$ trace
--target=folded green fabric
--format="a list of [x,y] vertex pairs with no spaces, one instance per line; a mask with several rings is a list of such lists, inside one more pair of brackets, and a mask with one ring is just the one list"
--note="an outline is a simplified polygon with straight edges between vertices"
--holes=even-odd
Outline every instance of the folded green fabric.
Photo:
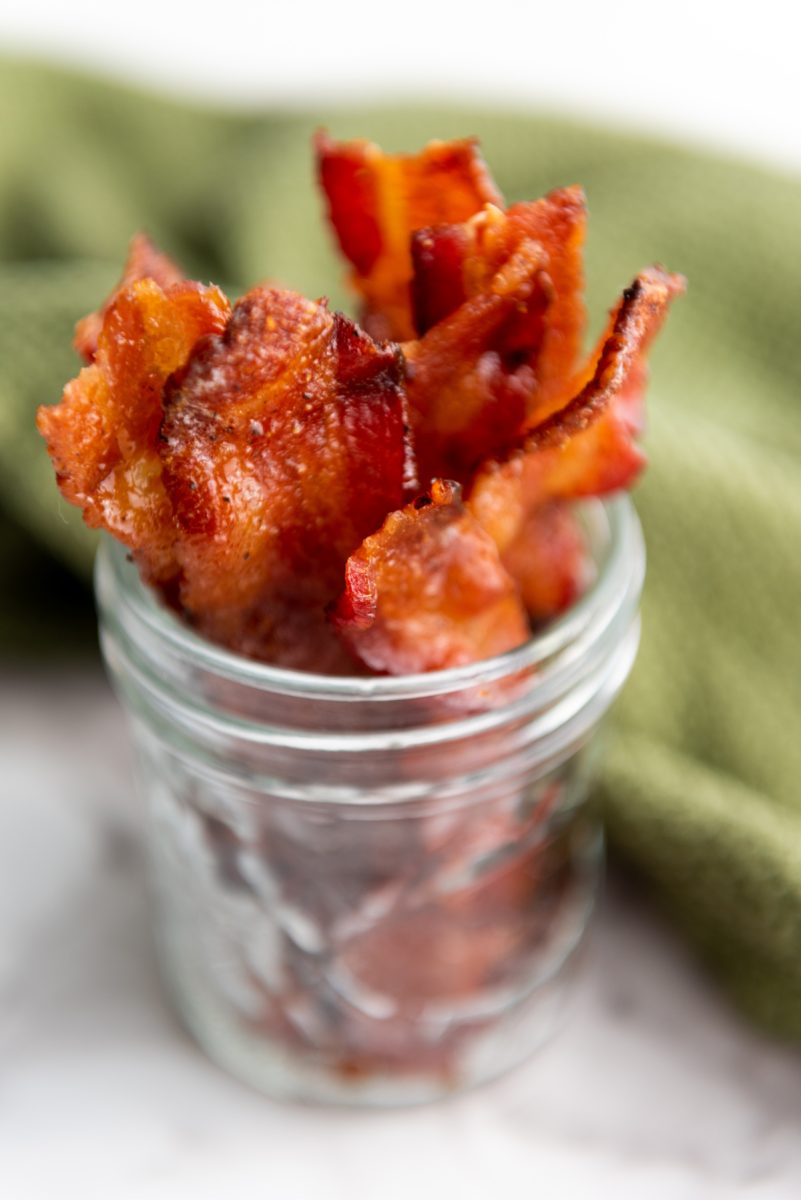
[[[621,702],[600,784],[612,845],[644,873],[742,1005],[775,1032],[801,1039],[801,473],[801,183],[701,153],[544,117],[417,109],[243,115],[208,112],[52,70],[0,63],[0,439],[0,551],[4,577],[0,614],[2,646],[19,648],[26,626],[51,646],[72,636],[64,575],[49,575],[55,558],[86,575],[93,541],[59,498],[32,420],[36,403],[54,401],[78,364],[69,347],[73,322],[103,297],[117,277],[129,236],[143,226],[195,276],[241,287],[267,277],[347,303],[313,183],[308,136],[322,122],[338,136],[368,135],[396,149],[412,149],[430,138],[478,134],[500,185],[510,199],[529,198],[557,185],[581,181],[589,194],[588,290],[595,323],[639,267],[657,259],[690,277],[690,294],[677,304],[653,358],[649,473],[637,496],[649,550],[643,643],[637,667]],[[54,559],[35,558],[37,545]]]

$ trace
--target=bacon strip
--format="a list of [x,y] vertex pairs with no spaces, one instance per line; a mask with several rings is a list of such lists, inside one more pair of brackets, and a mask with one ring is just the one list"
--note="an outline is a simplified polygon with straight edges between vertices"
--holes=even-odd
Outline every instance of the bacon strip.
[[586,542],[579,523],[568,504],[557,502],[546,503],[528,512],[520,532],[505,549],[502,558],[505,567],[519,587],[524,605],[533,623],[540,625],[567,609],[581,595],[592,576]]
[[152,279],[164,290],[185,280],[180,268],[165,254],[156,247],[146,234],[140,232],[132,238],[120,282],[100,309],[77,322],[73,343],[76,350],[86,362],[93,362],[97,352],[97,344],[104,319],[114,300],[132,284],[146,278]]
[[329,217],[343,253],[355,269],[351,280],[363,303],[362,315],[365,326],[375,337],[405,340],[414,336],[410,291],[412,273],[410,238],[414,231],[426,226],[465,221],[487,203],[503,203],[472,138],[449,143],[432,141],[418,155],[385,155],[377,145],[361,139],[338,144],[321,131],[315,141],[319,179],[327,200]]
[[422,477],[444,475],[466,482],[481,459],[502,454],[526,428],[566,402],[575,389],[585,320],[581,253],[586,219],[585,199],[579,187],[559,190],[534,203],[515,205],[505,214],[490,204],[467,223],[421,230],[412,238],[413,292],[417,324],[424,336],[404,347],[411,364],[409,394]]
[[380,346],[345,318],[291,292],[257,287],[239,302],[223,335],[207,340],[166,390],[162,450],[166,485],[180,531],[177,553],[181,569],[180,604],[203,632],[239,649],[245,640],[253,653],[283,662],[292,651],[286,628],[298,632],[297,611],[306,608],[319,628],[324,622],[324,607],[341,592],[343,570],[349,554],[379,525],[387,511],[402,504],[410,481],[403,388],[403,362],[396,348]]
[[168,580],[175,572],[173,549],[175,530],[171,506],[164,490],[158,448],[162,409],[162,390],[167,377],[184,364],[200,338],[223,330],[230,308],[222,292],[193,283],[176,284],[165,291],[152,279],[143,279],[117,292],[104,309],[94,364],[84,368],[66,387],[59,405],[39,407],[36,423],[46,442],[64,498],[81,508],[87,525],[104,528],[136,552],[145,576],[152,582]]
[[671,300],[684,290],[684,279],[655,267],[640,274],[624,293],[613,319],[611,330],[598,351],[593,376],[574,399],[530,432],[504,457],[489,461],[479,470],[467,501],[469,509],[491,535],[503,557],[518,554],[517,539],[524,537],[530,515],[546,502],[604,495],[631,485],[646,460],[636,440],[641,424],[641,402],[647,352],[667,313]]
[[528,361],[503,353],[505,336],[522,317],[538,320],[548,304],[548,281],[543,271],[544,257],[538,244],[527,242],[502,266],[486,288],[465,301],[455,311],[436,324],[419,340],[403,344],[409,365],[408,395],[421,480],[443,476],[467,483],[476,465],[488,455],[500,453],[517,438],[523,427],[535,379]]
[[497,349],[508,358],[527,358],[535,369],[535,389],[530,399],[531,414],[540,417],[556,396],[561,398],[578,363],[586,320],[583,299],[584,284],[582,255],[586,226],[586,202],[582,189],[575,186],[554,191],[538,201],[516,204],[503,213],[491,204],[463,225],[446,225],[417,231],[412,238],[413,281],[412,286],[416,326],[420,335],[452,313],[460,304],[490,289],[499,269],[524,245],[536,246],[541,268],[547,275],[547,306],[531,313],[523,308],[505,330]]
[[397,674],[423,672],[461,665],[504,652],[524,642],[531,632],[516,586],[502,566],[492,540],[462,505],[459,486],[437,479],[428,492],[403,509],[389,514],[379,532],[368,538],[349,560],[345,572],[346,588],[333,615],[334,624],[353,653],[373,670]]

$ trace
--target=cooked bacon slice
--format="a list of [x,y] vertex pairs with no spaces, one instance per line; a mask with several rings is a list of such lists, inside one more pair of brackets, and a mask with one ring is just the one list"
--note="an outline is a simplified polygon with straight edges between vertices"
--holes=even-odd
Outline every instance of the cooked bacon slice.
[[286,616],[305,607],[319,628],[325,606],[339,595],[346,559],[391,510],[402,504],[410,483],[403,387],[403,362],[397,347],[380,346],[345,318],[292,292],[256,287],[238,303],[224,334],[206,341],[166,390],[162,451],[167,489],[181,533],[177,549],[182,575],[179,600],[203,633],[262,657],[287,660]]
[[631,484],[645,463],[644,454],[635,441],[641,425],[641,404],[645,375],[645,356],[665,317],[671,300],[684,289],[684,279],[655,267],[640,274],[625,292],[612,320],[611,331],[602,342],[591,379],[571,402],[529,433],[505,456],[485,464],[477,475],[468,500],[469,509],[491,535],[504,558],[524,532],[531,515],[547,502],[608,494]]
[[589,581],[590,569],[586,542],[577,519],[569,505],[559,502],[547,502],[528,513],[517,535],[504,550],[502,557],[503,564],[518,586],[526,609],[533,623],[541,624],[567,609],[580,595]]
[[498,234],[509,251],[530,240],[543,246],[547,260],[545,270],[549,283],[549,303],[540,323],[530,327],[524,318],[517,327],[517,344],[508,339],[506,351],[525,355],[534,373],[535,385],[528,404],[527,425],[537,423],[565,403],[570,396],[579,368],[586,323],[584,299],[583,249],[587,216],[585,195],[580,187],[574,186],[554,191],[539,201],[513,205],[506,213],[506,228]]
[[463,225],[450,225],[418,231],[413,240],[415,322],[424,336],[404,348],[411,363],[409,395],[422,476],[445,475],[465,482],[481,459],[502,454],[525,428],[565,403],[575,391],[585,319],[581,254],[586,217],[583,193],[576,187],[557,191],[534,203],[514,205],[506,214],[491,205]]
[[586,228],[586,201],[580,186],[555,190],[540,200],[512,205],[505,213],[490,204],[466,222],[418,230],[412,237],[414,325],[421,335],[465,301],[487,290],[501,266],[526,242],[537,243],[549,279],[547,319],[531,322],[525,312],[507,331],[501,349],[507,354],[536,355],[537,410],[550,400],[551,389],[563,390],[578,362],[586,321],[583,297],[584,284],[582,254]]
[[397,674],[415,673],[453,667],[496,655],[523,643],[531,633],[516,586],[502,566],[492,540],[462,505],[459,486],[437,479],[428,492],[399,511],[390,514],[379,531],[367,539],[349,559],[346,570],[346,587],[332,618],[350,649],[373,670]]
[[498,454],[515,441],[522,429],[535,380],[530,364],[514,355],[505,356],[501,350],[508,330],[524,315],[532,321],[540,318],[548,303],[548,281],[543,271],[544,259],[538,243],[526,242],[500,269],[487,288],[464,302],[451,314],[432,327],[423,338],[403,345],[409,366],[407,388],[421,481],[444,476],[466,483],[476,465],[488,455]]
[[466,264],[475,254],[480,237],[493,223],[503,219],[501,210],[492,205],[488,205],[468,221],[461,224],[446,224],[421,229],[412,234],[411,245],[412,268],[411,297],[414,326],[418,336],[422,336],[434,325],[451,315],[468,297],[468,281],[466,277]]
[[167,378],[185,363],[199,339],[223,330],[229,313],[228,301],[219,290],[186,282],[164,290],[151,279],[141,280],[118,292],[104,310],[95,361],[66,386],[61,403],[38,409],[37,425],[45,440],[65,499],[81,508],[87,525],[104,528],[136,552],[144,573],[151,582],[167,580],[176,570],[172,550],[175,533],[171,506],[164,490],[158,444],[162,412],[162,389]]
[[339,144],[320,132],[315,141],[319,179],[327,199],[329,217],[343,253],[354,267],[352,281],[363,302],[363,320],[374,337],[404,340],[414,336],[410,292],[412,269],[409,241],[413,232],[426,226],[463,222],[488,203],[503,203],[473,139],[450,142],[431,141],[418,155],[385,155],[377,145],[361,139]]
[[117,296],[133,283],[146,278],[154,280],[163,290],[185,280],[183,274],[176,264],[166,255],[158,250],[146,234],[138,233],[131,241],[121,280],[108,299],[99,310],[84,317],[76,326],[73,345],[86,362],[94,361],[97,351],[97,343],[106,313]]

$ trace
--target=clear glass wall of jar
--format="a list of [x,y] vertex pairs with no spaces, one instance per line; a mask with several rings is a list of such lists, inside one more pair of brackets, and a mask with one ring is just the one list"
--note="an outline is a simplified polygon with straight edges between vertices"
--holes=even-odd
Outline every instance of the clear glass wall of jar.
[[280,670],[235,656],[199,638],[166,611],[141,583],[121,547],[105,541],[98,558],[97,583],[103,651],[115,686],[130,716],[149,822],[156,933],[163,973],[179,1015],[209,1055],[236,1075],[274,1096],[320,1101],[391,1104],[425,1101],[492,1077],[530,1055],[558,1018],[595,898],[601,855],[600,826],[587,800],[596,730],[635,659],[644,557],[639,524],[627,497],[605,504],[589,503],[584,513],[595,569],[595,580],[572,610],[516,651],[469,667],[412,677],[335,678]]

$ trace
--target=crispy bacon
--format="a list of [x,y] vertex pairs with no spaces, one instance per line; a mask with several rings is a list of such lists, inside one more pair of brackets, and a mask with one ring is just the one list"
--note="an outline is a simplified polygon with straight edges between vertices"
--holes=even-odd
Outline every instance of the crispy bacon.
[[146,234],[140,232],[132,239],[120,282],[100,309],[88,315],[76,324],[73,345],[86,362],[93,362],[97,352],[97,343],[106,313],[115,299],[132,284],[146,278],[154,280],[163,290],[185,280],[183,274],[173,261],[156,247]]
[[411,295],[414,326],[418,336],[422,336],[434,325],[448,317],[468,299],[468,292],[465,265],[480,234],[494,220],[502,219],[501,210],[490,204],[467,222],[460,224],[446,224],[421,229],[412,234],[411,243],[412,270]]
[[404,350],[409,364],[408,395],[421,481],[442,475],[466,483],[475,467],[486,455],[499,453],[516,439],[523,425],[535,380],[529,363],[514,356],[506,358],[501,350],[506,332],[524,313],[528,316],[542,313],[548,303],[548,284],[543,272],[544,260],[539,245],[528,242],[499,269],[489,287],[462,303],[455,311],[432,327],[421,340],[405,343]]
[[499,236],[510,252],[529,240],[543,246],[547,260],[545,270],[549,283],[549,303],[540,324],[530,327],[525,317],[513,331],[517,333],[517,344],[508,338],[506,349],[527,357],[535,376],[535,385],[529,400],[526,419],[529,426],[541,421],[569,398],[579,367],[586,322],[584,299],[583,247],[586,229],[586,202],[582,188],[575,186],[555,191],[538,201],[513,205],[506,213],[506,226]]
[[566,406],[528,433],[509,453],[482,466],[471,489],[468,506],[505,556],[523,534],[531,514],[547,502],[608,494],[631,484],[645,463],[644,454],[635,441],[641,425],[641,402],[647,350],[665,318],[671,300],[684,289],[684,280],[655,266],[639,275],[625,292],[597,355],[593,375],[581,391]]
[[162,389],[167,378],[185,363],[197,341],[224,328],[230,307],[220,290],[189,283],[176,284],[165,291],[152,279],[143,279],[119,291],[105,307],[94,363],[84,368],[65,388],[61,404],[39,408],[36,423],[46,442],[64,498],[81,508],[87,525],[104,528],[135,551],[149,581],[166,581],[174,572],[173,545],[175,533],[171,506],[164,490],[158,444],[162,412]]
[[560,391],[577,366],[585,325],[582,253],[586,227],[586,202],[582,189],[576,186],[555,190],[538,201],[515,204],[505,212],[490,204],[466,222],[417,230],[412,239],[414,324],[421,335],[465,301],[487,290],[501,266],[526,242],[537,244],[549,280],[547,321],[531,321],[525,312],[507,331],[501,348],[505,353],[537,354],[538,408],[549,399],[549,392],[557,383]]
[[579,187],[560,190],[535,203],[514,205],[506,214],[490,205],[466,223],[422,230],[413,237],[415,323],[424,335],[404,348],[411,364],[409,394],[422,478],[443,474],[465,482],[482,458],[502,454],[524,429],[570,399],[576,381],[585,319],[581,254],[586,216],[584,197]]
[[[133,240],[120,284],[105,304],[76,327],[76,346],[92,364],[66,387],[62,403],[37,415],[65,497],[82,508],[88,524],[105,528],[133,548],[143,573],[201,632],[245,654],[294,667],[336,672],[367,668],[392,672],[430,670],[494,654],[524,640],[529,631],[524,609],[539,623],[573,602],[584,583],[584,547],[570,501],[626,487],[645,461],[639,446],[647,348],[682,280],[656,268],[642,274],[625,294],[594,357],[579,361],[584,323],[582,253],[586,215],[583,193],[574,186],[505,210],[473,141],[432,142],[417,156],[388,156],[366,140],[337,144],[321,133],[316,140],[318,167],[333,226],[352,268],[372,335],[318,303],[273,288],[255,288],[232,311],[222,292],[184,281],[177,267],[142,234]],[[418,487],[433,482],[417,507],[401,508]],[[468,487],[468,505],[461,504],[459,483]],[[404,345],[372,340],[392,334]]]
[[526,609],[533,623],[540,625],[567,609],[585,589],[590,577],[587,546],[579,524],[569,505],[558,502],[547,502],[528,513],[517,535],[504,550],[501,561],[518,585]]
[[292,292],[256,287],[239,302],[223,335],[206,340],[166,390],[162,454],[167,489],[180,531],[177,553],[182,573],[180,596],[184,609],[203,632],[235,648],[285,662],[298,631],[298,613],[305,608],[316,629],[322,628],[324,607],[339,595],[346,559],[392,508],[401,504],[410,481],[402,383],[403,362],[397,348],[380,346],[345,318]]
[[364,324],[375,337],[402,340],[413,337],[410,289],[412,270],[409,240],[414,231],[427,226],[465,221],[487,203],[503,203],[472,138],[448,143],[433,141],[417,155],[386,155],[375,145],[362,139],[339,144],[320,132],[315,141],[319,179],[327,200],[329,217],[343,253],[354,268],[352,283],[362,299]]
[[428,492],[403,509],[390,514],[379,531],[367,539],[346,564],[346,588],[332,617],[347,645],[371,669],[396,674],[414,673],[458,666],[503,652],[523,643],[529,635],[529,625],[515,585],[502,566],[494,544],[461,503],[459,486],[437,479]]

